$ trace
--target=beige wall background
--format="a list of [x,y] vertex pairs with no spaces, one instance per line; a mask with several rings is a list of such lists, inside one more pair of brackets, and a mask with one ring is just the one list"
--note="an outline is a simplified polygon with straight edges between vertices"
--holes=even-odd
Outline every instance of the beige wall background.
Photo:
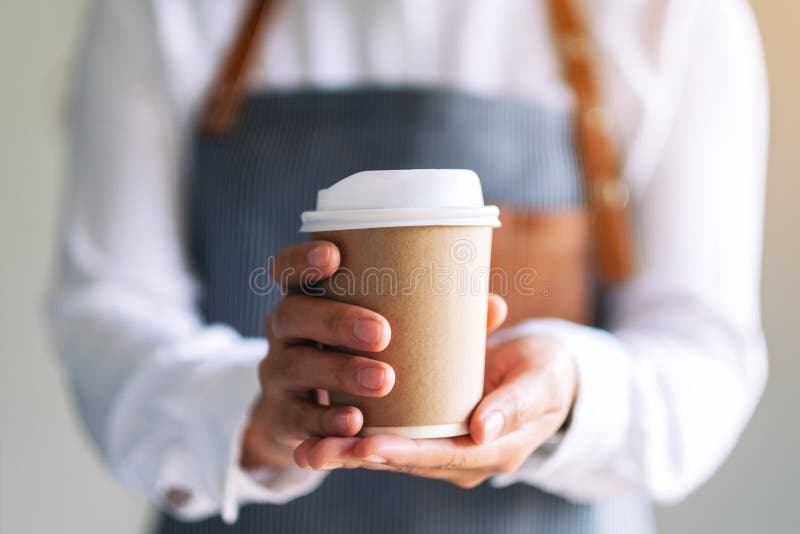
[[[0,352],[2,371],[0,445],[0,533],[5,534],[51,533],[82,534],[136,534],[145,532],[149,515],[145,503],[110,479],[79,430],[60,373],[42,329],[41,310],[52,257],[62,155],[60,151],[59,130],[68,60],[74,47],[87,0],[61,0],[57,2],[6,0],[0,8],[0,231],[2,250],[0,257]],[[738,447],[717,475],[684,503],[657,513],[662,533],[798,533],[796,501],[800,494],[800,430],[795,413],[800,406],[797,305],[800,300],[800,247],[797,240],[800,229],[800,149],[795,140],[800,121],[800,72],[797,68],[797,55],[800,50],[800,1],[753,0],[763,35],[771,80],[772,102],[772,133],[765,244],[763,293],[764,319],[771,352],[771,373],[766,395]]]

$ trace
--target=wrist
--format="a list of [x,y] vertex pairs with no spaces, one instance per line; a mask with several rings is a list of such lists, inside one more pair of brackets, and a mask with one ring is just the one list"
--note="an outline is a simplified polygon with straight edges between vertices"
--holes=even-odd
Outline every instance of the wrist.
[[554,431],[534,452],[537,456],[548,456],[552,455],[564,439],[572,422],[574,409],[578,397],[579,387],[579,374],[576,359],[562,341],[555,337],[539,334],[533,334],[538,338],[547,340],[553,352],[555,361],[559,362],[555,376],[557,390],[562,392],[561,411],[563,418],[558,426]]
[[288,445],[278,442],[271,432],[267,423],[270,419],[268,411],[264,406],[264,401],[258,400],[252,409],[242,436],[239,464],[243,470],[251,471],[263,468],[284,468],[294,464],[293,452],[294,448]]

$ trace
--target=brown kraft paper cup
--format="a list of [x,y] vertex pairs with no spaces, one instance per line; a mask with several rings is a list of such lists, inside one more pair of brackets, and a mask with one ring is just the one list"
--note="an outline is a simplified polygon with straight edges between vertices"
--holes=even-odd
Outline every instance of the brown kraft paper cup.
[[467,434],[469,419],[483,392],[490,259],[492,228],[488,226],[410,226],[313,232],[312,238],[332,241],[340,248],[342,266],[333,276],[315,288],[315,293],[328,298],[368,308],[384,316],[391,326],[391,342],[381,353],[359,353],[392,365],[396,375],[395,385],[389,394],[381,398],[360,397],[330,392],[331,405],[356,405],[362,412],[365,420],[361,435],[388,433],[414,438],[443,437]]

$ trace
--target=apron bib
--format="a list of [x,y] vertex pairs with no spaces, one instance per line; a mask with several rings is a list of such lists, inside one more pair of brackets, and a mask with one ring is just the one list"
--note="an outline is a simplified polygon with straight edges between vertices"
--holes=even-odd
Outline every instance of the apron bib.
[[[576,247],[559,243],[585,237],[586,220],[579,215],[583,202],[582,177],[576,156],[572,113],[533,102],[478,97],[459,92],[416,88],[269,93],[248,97],[242,118],[224,137],[197,136],[186,193],[191,255],[203,292],[201,307],[208,323],[227,323],[246,336],[263,336],[263,319],[281,297],[277,288],[264,283],[269,256],[306,238],[298,232],[300,212],[314,208],[317,190],[355,172],[366,170],[424,168],[469,168],[479,173],[487,201],[500,204],[529,233],[497,234],[495,249],[501,257],[520,255],[524,245],[562,259],[566,269],[576,269]],[[467,491],[447,483],[387,472],[360,470],[332,471],[317,490],[283,505],[255,504],[243,507],[236,525],[225,525],[219,517],[188,524],[162,514],[156,531],[162,534],[182,534],[318,532],[326,533],[465,533],[646,534],[654,531],[650,505],[643,497],[624,496],[589,504],[576,504],[521,483],[497,490],[486,483]],[[539,292],[527,300],[570,319],[578,308],[557,311],[558,271],[548,259]],[[556,214],[570,225],[553,224],[557,219],[538,217],[543,213]],[[525,262],[537,260],[522,255],[513,261]]]

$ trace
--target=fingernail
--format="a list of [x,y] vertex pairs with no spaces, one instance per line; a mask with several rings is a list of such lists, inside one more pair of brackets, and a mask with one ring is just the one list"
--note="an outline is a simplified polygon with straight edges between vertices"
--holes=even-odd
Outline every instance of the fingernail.
[[354,327],[354,336],[364,343],[376,343],[381,339],[383,332],[383,324],[377,320],[371,319],[362,319],[364,318],[356,320]]
[[333,423],[334,427],[338,433],[346,433],[348,429],[350,417],[349,411],[344,413],[340,413],[335,415],[333,419]]
[[499,437],[502,431],[504,424],[504,418],[501,412],[497,411],[492,411],[484,417],[484,432],[485,438],[484,442],[487,443],[493,441]]
[[357,380],[360,386],[367,389],[374,390],[380,389],[384,379],[385,372],[382,368],[374,367],[364,367],[359,370],[357,374]]
[[330,261],[330,250],[328,246],[316,246],[311,249],[308,254],[308,262],[311,267],[322,268],[326,267]]
[[374,454],[370,454],[365,460],[372,463],[377,463],[382,464],[386,463],[386,459],[380,456]]

